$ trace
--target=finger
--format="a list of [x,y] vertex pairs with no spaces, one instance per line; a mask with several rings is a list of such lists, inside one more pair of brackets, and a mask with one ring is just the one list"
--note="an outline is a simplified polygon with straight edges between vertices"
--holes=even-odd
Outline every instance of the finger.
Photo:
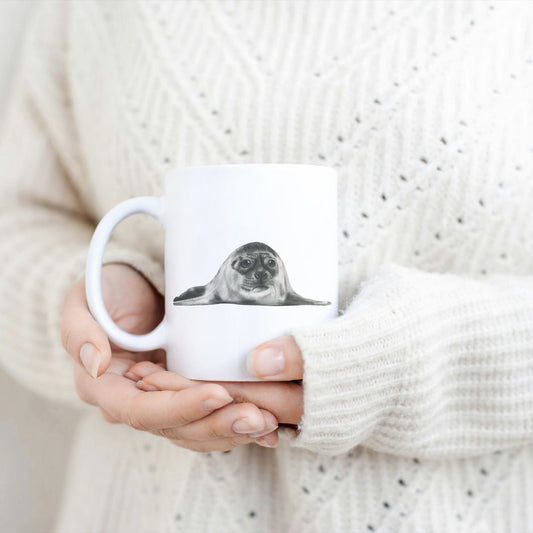
[[[243,402],[249,402],[272,413],[277,419],[279,423],[298,425],[301,421],[303,414],[303,389],[301,384],[290,382],[286,383],[266,382],[217,382],[223,386],[234,399],[234,403]],[[154,375],[151,382],[157,387],[156,375]]]
[[[188,386],[193,386],[198,384],[197,382],[193,382],[179,375],[172,372],[159,369],[158,371],[145,375],[142,379],[143,384],[151,387],[155,387],[156,390],[180,390]],[[221,387],[225,385],[220,382]],[[189,384],[184,386],[184,383],[188,383]],[[137,386],[139,386],[139,382],[137,382]]]
[[239,446],[250,444],[254,440],[245,437],[220,439],[208,441],[189,441],[178,439],[169,439],[171,442],[180,447],[188,449],[195,452],[206,453],[214,451],[229,451]]
[[232,402],[232,398],[222,386],[212,383],[190,386],[177,391],[162,391],[146,393],[138,389],[134,382],[122,376],[127,366],[115,372],[107,372],[91,384],[89,376],[80,378],[84,382],[81,386],[85,391],[88,387],[88,400],[94,402],[120,421],[140,430],[157,430],[162,428],[185,425],[209,415],[212,411]]
[[66,296],[63,311],[62,334],[62,343],[68,353],[85,368],[89,375],[95,378],[105,372],[109,365],[111,354],[110,344],[106,334],[92,316],[89,310],[85,294],[85,284],[82,279],[70,289]]
[[[147,376],[154,373],[159,372],[167,369],[161,364],[152,362],[152,361],[145,360],[137,363],[132,366],[129,370],[127,377],[136,381],[143,379]],[[183,383],[187,382],[190,386],[196,383],[178,375],[174,373],[173,375],[180,377]],[[180,386],[178,390],[184,387]]]
[[215,384],[210,383],[190,387],[177,391],[160,391],[147,393],[141,392],[141,396],[136,396],[130,408],[129,423],[138,429],[157,430],[169,427],[179,428],[198,421],[209,415],[213,412],[231,403],[233,399],[224,388]]
[[245,435],[251,439],[258,438],[275,431],[279,427],[276,419],[270,412],[257,408],[254,404],[231,404],[215,412],[201,420],[179,427],[172,427],[164,428],[156,433],[168,438],[192,441],[208,441],[221,438],[232,438]]
[[145,382],[141,380],[140,380],[135,383],[135,384],[137,388],[146,392],[150,392],[159,391],[160,389]]
[[[303,413],[303,392],[302,385],[298,383],[251,382],[216,382],[227,390],[233,398],[235,403],[252,403],[274,414],[279,423],[292,424],[296,425],[300,423]],[[172,372],[158,369],[153,372],[143,376],[141,383],[137,383],[138,387],[145,391],[156,390],[179,390],[183,388],[182,377]],[[130,370],[141,365],[143,370],[151,370],[155,367],[143,362],[133,366]]]
[[193,451],[204,453],[214,451],[230,451],[237,447],[255,442],[262,446],[274,448],[278,443],[278,436],[276,432],[273,432],[266,436],[255,440],[248,437],[236,437],[224,438],[208,441],[188,441],[176,439],[171,439],[172,442],[178,446],[189,449]]
[[268,434],[262,437],[255,439],[254,440],[255,443],[260,445],[264,447],[273,448],[277,446],[279,442],[279,436],[277,431]]
[[[166,369],[166,352],[162,349],[158,349],[156,350],[140,352],[127,352],[132,355],[130,357],[136,362],[145,361],[150,361],[162,368]],[[111,342],[111,348],[113,353],[120,352],[124,352],[125,350]],[[119,324],[117,321],[117,325]]]
[[[92,405],[100,406],[100,400],[98,394],[100,377],[97,381],[89,376],[83,366],[79,363],[75,363],[74,368],[74,377],[76,389],[80,398],[85,402]],[[116,376],[122,376],[134,362],[127,358],[113,357],[107,370],[106,374],[113,374]],[[117,389],[115,398],[117,403],[128,401],[131,393],[138,393],[134,384],[130,388],[124,387]],[[111,411],[107,409],[108,414],[111,416]],[[115,413],[113,417],[119,419]]]
[[292,335],[287,335],[263,343],[254,349],[247,357],[247,368],[249,373],[254,376],[267,380],[283,381],[288,380],[299,380],[303,378],[303,362],[301,352]]

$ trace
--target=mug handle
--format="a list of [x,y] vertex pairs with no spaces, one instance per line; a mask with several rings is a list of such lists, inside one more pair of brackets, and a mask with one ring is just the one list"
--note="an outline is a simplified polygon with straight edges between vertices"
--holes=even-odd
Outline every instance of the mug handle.
[[86,275],[86,296],[90,311],[113,343],[127,350],[136,351],[147,351],[166,347],[165,317],[154,330],[146,334],[140,335],[129,333],[119,328],[109,315],[103,300],[101,284],[101,275],[104,250],[112,232],[119,222],[128,216],[138,213],[143,213],[151,215],[164,225],[163,218],[164,214],[163,197],[144,196],[126,200],[113,207],[102,219],[98,225],[92,237],[88,252]]

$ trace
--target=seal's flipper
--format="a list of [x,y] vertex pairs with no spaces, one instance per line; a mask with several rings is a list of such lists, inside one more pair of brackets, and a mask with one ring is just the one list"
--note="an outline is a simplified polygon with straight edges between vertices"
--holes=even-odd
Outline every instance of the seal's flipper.
[[179,296],[175,297],[173,301],[174,305],[180,305],[178,302],[195,298],[199,297],[204,295],[206,291],[206,285],[193,287],[188,289]]
[[328,301],[318,301],[302,297],[293,291],[288,293],[282,305],[307,305],[305,304],[312,305],[329,305],[332,303]]

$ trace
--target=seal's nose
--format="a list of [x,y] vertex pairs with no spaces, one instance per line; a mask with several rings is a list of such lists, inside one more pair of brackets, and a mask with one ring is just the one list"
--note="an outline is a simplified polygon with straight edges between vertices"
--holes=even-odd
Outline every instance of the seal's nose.
[[264,270],[258,270],[254,273],[254,277],[259,280],[261,281],[265,279],[268,275],[266,271]]

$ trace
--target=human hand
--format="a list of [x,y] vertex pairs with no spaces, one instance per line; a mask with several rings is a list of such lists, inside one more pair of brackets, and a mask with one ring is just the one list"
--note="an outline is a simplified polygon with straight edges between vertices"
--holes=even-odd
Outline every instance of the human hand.
[[[283,336],[261,344],[248,356],[247,366],[250,373],[266,381],[264,382],[219,382],[232,396],[237,401],[251,402],[260,408],[271,412],[277,419],[280,424],[296,427],[300,423],[303,412],[303,390],[301,382],[303,375],[303,359],[299,348],[293,336]],[[180,385],[181,376],[165,370],[152,362],[142,361],[132,366],[128,374],[131,379],[138,381],[137,386],[145,391],[168,390],[176,390]]]
[[[147,359],[159,369],[164,368],[165,354],[162,350],[139,353],[125,351],[110,343],[106,335],[89,311],[85,295],[85,284],[82,280],[73,285],[66,296],[63,314],[62,339],[65,348],[75,361],[74,373],[76,389],[82,401],[99,407],[105,419],[110,422],[125,423],[138,430],[144,430],[167,438],[177,445],[198,451],[227,450],[242,444],[247,444],[266,434],[259,444],[272,446],[277,442],[277,422],[273,415],[249,403],[233,403],[233,399],[222,386],[214,383],[200,383],[175,375],[179,382],[172,391],[161,391],[156,394],[146,394],[124,375],[136,361]],[[118,326],[131,333],[147,333],[163,318],[163,299],[142,275],[126,264],[108,264],[102,268],[102,293],[108,312]],[[242,418],[249,423],[248,429],[244,428]],[[240,426],[233,425],[240,420]]]

